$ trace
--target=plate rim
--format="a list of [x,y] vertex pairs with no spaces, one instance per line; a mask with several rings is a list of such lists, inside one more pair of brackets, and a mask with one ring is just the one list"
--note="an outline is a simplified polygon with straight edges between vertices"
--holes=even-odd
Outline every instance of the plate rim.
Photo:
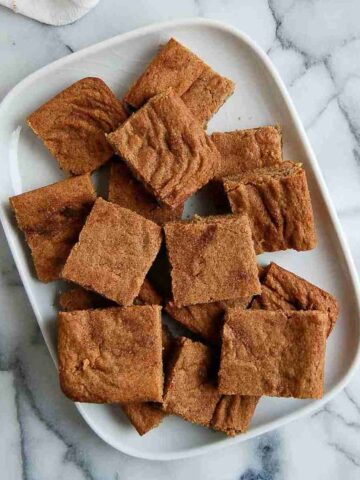
[[[196,17],[156,23],[135,29],[115,36],[89,46],[59,59],[46,65],[27,76],[9,91],[3,99],[0,105],[0,123],[3,112],[19,91],[26,89],[27,85],[53,69],[62,66],[84,56],[115,44],[148,34],[160,32],[164,29],[172,28],[204,26],[220,30],[236,37],[248,46],[262,62],[279,90],[292,117],[295,126],[313,170],[316,181],[326,208],[331,219],[336,237],[339,243],[349,277],[353,287],[357,307],[358,329],[360,324],[360,285],[357,271],[346,239],[314,152],[308,140],[306,132],[285,85],[271,60],[258,44],[249,36],[237,28],[216,20]],[[320,399],[316,400],[297,411],[258,427],[251,431],[232,438],[225,438],[216,442],[173,452],[153,453],[126,446],[120,448],[107,434],[99,430],[81,404],[75,403],[78,410],[91,429],[104,441],[115,449],[133,457],[150,460],[165,461],[193,457],[215,451],[244,441],[274,430],[293,421],[309,415],[317,411],[326,403],[335,397],[350,381],[360,363],[360,342],[358,342],[356,352],[351,365],[346,373],[336,385]],[[15,250],[11,235],[11,226],[6,214],[4,206],[0,203],[0,218],[10,250],[46,345],[56,366],[57,361],[39,320],[41,316],[36,304],[36,300],[29,286],[26,281],[25,274]]]

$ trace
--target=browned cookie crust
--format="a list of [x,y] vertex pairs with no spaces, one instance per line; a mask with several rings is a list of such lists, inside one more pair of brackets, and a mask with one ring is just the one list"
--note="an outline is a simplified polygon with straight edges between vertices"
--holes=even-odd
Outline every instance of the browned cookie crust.
[[214,359],[210,349],[204,345],[198,342],[194,342],[186,338],[180,338],[176,358],[171,367],[166,379],[163,406],[166,412],[178,415],[191,422],[206,426],[210,426],[213,414],[220,397],[215,384],[213,375]]
[[338,303],[334,296],[314,285],[302,278],[272,262],[271,262],[264,274],[261,280],[262,288],[261,294],[254,299],[251,306],[252,309],[275,310],[316,310],[328,313],[328,324],[327,335],[330,334],[336,322],[339,312],[339,308]]
[[172,301],[168,302],[164,309],[169,315],[187,328],[198,335],[199,335],[212,344],[219,344],[221,340],[221,334],[223,323],[224,312],[229,308],[239,307],[247,308],[250,302],[252,297],[249,297],[244,299],[229,300],[185,306],[186,307],[176,307]]
[[142,75],[138,78],[125,95],[124,100],[134,108],[140,108],[148,100],[154,96],[165,91],[170,88],[179,96],[186,92],[198,77],[203,73],[205,65],[204,62],[189,50],[174,39],[172,37],[161,49],[159,53],[155,56]]
[[184,203],[187,198],[207,183],[216,173],[221,156],[210,139],[185,105],[183,101],[170,90],[154,97],[148,101],[146,105],[136,112],[119,128],[106,137],[114,149],[124,160],[132,172],[156,198],[161,203],[173,208],[178,207]]
[[255,396],[227,395],[223,395],[216,407],[211,423],[211,427],[215,430],[221,431],[230,436],[234,436],[240,433],[246,432],[248,428],[256,407],[260,398]]
[[226,315],[224,324],[219,375],[219,389],[222,393],[231,395],[235,394],[255,396],[265,395],[283,397],[308,398],[321,398],[323,394],[324,362],[326,340],[327,314],[316,311],[297,311],[293,312],[229,309]]
[[129,210],[99,198],[96,202],[81,232],[78,243],[74,247],[70,254],[62,272],[63,278],[94,291],[119,304],[126,305],[131,305],[138,294],[143,283],[146,275],[160,248],[162,238],[160,227],[154,223]]
[[[60,309],[67,311],[84,310],[95,308],[104,308],[117,305],[114,302],[92,291],[84,289],[83,287],[77,286],[61,293],[58,300]],[[152,285],[149,280],[145,278],[144,282],[137,297],[135,298],[134,303],[136,305],[161,305],[162,301],[161,297]]]
[[182,96],[181,98],[192,113],[202,125],[206,126],[207,123],[211,118],[221,107],[233,92],[236,85],[230,80],[213,71],[211,68],[206,66],[205,70],[200,76]]
[[231,208],[234,213],[248,214],[255,246],[256,253],[284,250],[291,248],[300,251],[313,249],[316,245],[316,237],[312,207],[305,172],[300,165],[286,161],[277,166],[260,169],[224,179],[224,186],[230,202]]
[[24,232],[27,243],[30,247],[38,279],[44,282],[48,282],[59,278],[62,269],[71,249],[77,240],[86,218],[92,207],[96,197],[89,175],[85,175],[68,179],[28,192],[10,198],[10,204],[15,214],[18,226]]
[[210,348],[202,344],[183,337],[178,340],[178,348],[175,359],[172,364],[165,383],[165,389],[163,407],[166,412],[178,415],[191,422],[215,429],[231,435],[246,431],[258,401],[258,397],[245,397],[220,395],[216,386],[215,377],[215,360],[214,355]]
[[134,306],[122,308],[113,308],[67,312],[60,312],[58,330],[58,346],[60,385],[65,395],[76,401],[98,403],[122,403],[152,401],[158,402],[162,401],[163,381],[161,326],[161,308],[157,306]]
[[233,82],[215,72],[203,61],[188,49],[172,38],[167,43],[153,59],[144,72],[125,95],[124,100],[134,108],[140,108],[150,98],[171,88],[178,96],[182,97],[185,103],[201,124],[205,124],[233,92],[235,86]]
[[28,124],[57,160],[61,169],[72,174],[77,175],[94,171],[110,159],[113,152],[105,137],[105,133],[111,132],[127,119],[127,115],[122,103],[118,100],[107,86],[101,79],[88,77],[78,81],[57,95],[38,109],[28,117]]
[[[140,403],[131,403],[122,405],[122,409],[139,434],[143,435],[160,424],[166,413],[161,410],[158,404],[147,402],[142,402]],[[94,308],[102,308],[112,306],[115,304],[94,292],[88,291],[79,286],[62,293],[59,298],[60,307],[67,311],[84,310]],[[161,298],[149,281],[146,278],[134,303],[144,305],[160,305]],[[162,325],[162,352],[164,365],[171,354],[173,338],[165,325]]]
[[[167,414],[161,409],[161,405],[153,403],[144,402],[142,403],[133,403],[122,405],[122,409],[132,424],[140,435],[143,435],[158,426]],[[166,371],[169,360],[172,354],[175,340],[166,326],[162,324],[162,347],[164,371]]]
[[78,310],[85,310],[99,308],[104,308],[117,305],[115,303],[100,295],[94,292],[87,290],[82,287],[78,286],[74,286],[74,287],[61,293],[58,298],[58,303],[60,309],[68,312]]
[[162,324],[162,337],[163,355],[163,359],[164,367],[165,371],[168,365],[174,350],[176,341],[169,329],[165,324]]
[[162,305],[162,297],[157,291],[149,280],[146,277],[141,287],[138,295],[134,302],[135,304],[142,305]]
[[182,205],[174,209],[163,205],[159,205],[154,196],[147,191],[141,182],[134,177],[124,162],[118,161],[114,161],[111,166],[109,182],[109,201],[117,204],[125,208],[132,210],[146,218],[160,225],[166,222],[173,220],[180,219],[182,215],[183,209]]
[[240,174],[254,169],[276,165],[282,161],[282,133],[280,127],[272,125],[244,130],[239,130],[228,132],[217,132],[212,134],[211,138],[221,155],[220,167],[217,173],[217,177],[222,177]]
[[251,296],[260,292],[261,287],[258,278],[258,272],[249,223],[246,217],[235,215],[213,216],[202,218],[198,217],[190,221],[183,221],[171,222],[165,225],[166,245],[171,266],[172,288],[174,302],[177,307],[202,303],[226,300],[234,300]]
[[166,414],[158,405],[149,402],[145,402],[141,403],[130,403],[122,405],[121,407],[123,411],[129,420],[136,430],[141,436],[147,433],[151,430],[159,426]]

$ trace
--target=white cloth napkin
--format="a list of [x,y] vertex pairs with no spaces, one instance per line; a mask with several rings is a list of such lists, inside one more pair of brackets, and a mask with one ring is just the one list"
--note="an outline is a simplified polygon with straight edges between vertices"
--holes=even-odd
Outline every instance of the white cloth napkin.
[[15,0],[0,0],[0,4],[11,9],[15,12],[27,16],[44,23],[57,26],[69,24],[77,20],[87,13],[97,4],[99,0]]

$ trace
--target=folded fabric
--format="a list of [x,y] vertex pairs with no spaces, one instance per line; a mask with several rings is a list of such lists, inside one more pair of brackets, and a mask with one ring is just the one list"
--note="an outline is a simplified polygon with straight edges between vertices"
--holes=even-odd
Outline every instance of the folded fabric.
[[8,8],[12,9],[15,13],[19,13],[34,19],[40,22],[57,26],[69,24],[77,20],[89,12],[97,4],[99,0],[37,0],[34,2],[27,0],[0,0],[0,4]]

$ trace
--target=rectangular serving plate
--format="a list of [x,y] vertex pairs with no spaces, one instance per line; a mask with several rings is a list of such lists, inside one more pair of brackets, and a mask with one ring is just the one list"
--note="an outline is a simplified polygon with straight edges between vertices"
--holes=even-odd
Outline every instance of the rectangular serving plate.
[[[303,163],[307,173],[313,204],[318,237],[318,248],[308,252],[287,251],[261,255],[258,261],[266,263],[272,260],[329,291],[339,299],[341,312],[336,327],[327,343],[325,382],[325,396],[317,401],[270,398],[261,399],[248,433],[232,438],[186,422],[174,416],[167,416],[160,427],[141,437],[131,427],[118,406],[83,404],[76,405],[91,428],[105,441],[117,449],[132,456],[156,460],[167,460],[193,456],[234,444],[274,429],[306,414],[312,413],[342,389],[349,380],[359,360],[360,290],[355,268],[342,231],[316,160],[302,125],[284,85],[267,56],[249,37],[233,28],[211,20],[192,19],[165,23],[140,29],[113,38],[63,58],[41,69],[18,84],[5,98],[0,108],[0,157],[2,161],[2,174],[0,180],[0,217],[16,264],[46,343],[56,364],[56,322],[57,310],[54,305],[60,282],[42,284],[35,278],[29,253],[22,236],[17,230],[7,197],[57,181],[64,177],[53,158],[26,125],[25,120],[30,113],[55,94],[82,77],[99,76],[121,98],[132,81],[139,75],[160,45],[173,36],[194,51],[217,71],[235,81],[236,91],[210,122],[208,131],[225,131],[277,123],[283,127],[285,158]],[[209,208],[204,195],[188,200],[185,213],[208,213]]]

